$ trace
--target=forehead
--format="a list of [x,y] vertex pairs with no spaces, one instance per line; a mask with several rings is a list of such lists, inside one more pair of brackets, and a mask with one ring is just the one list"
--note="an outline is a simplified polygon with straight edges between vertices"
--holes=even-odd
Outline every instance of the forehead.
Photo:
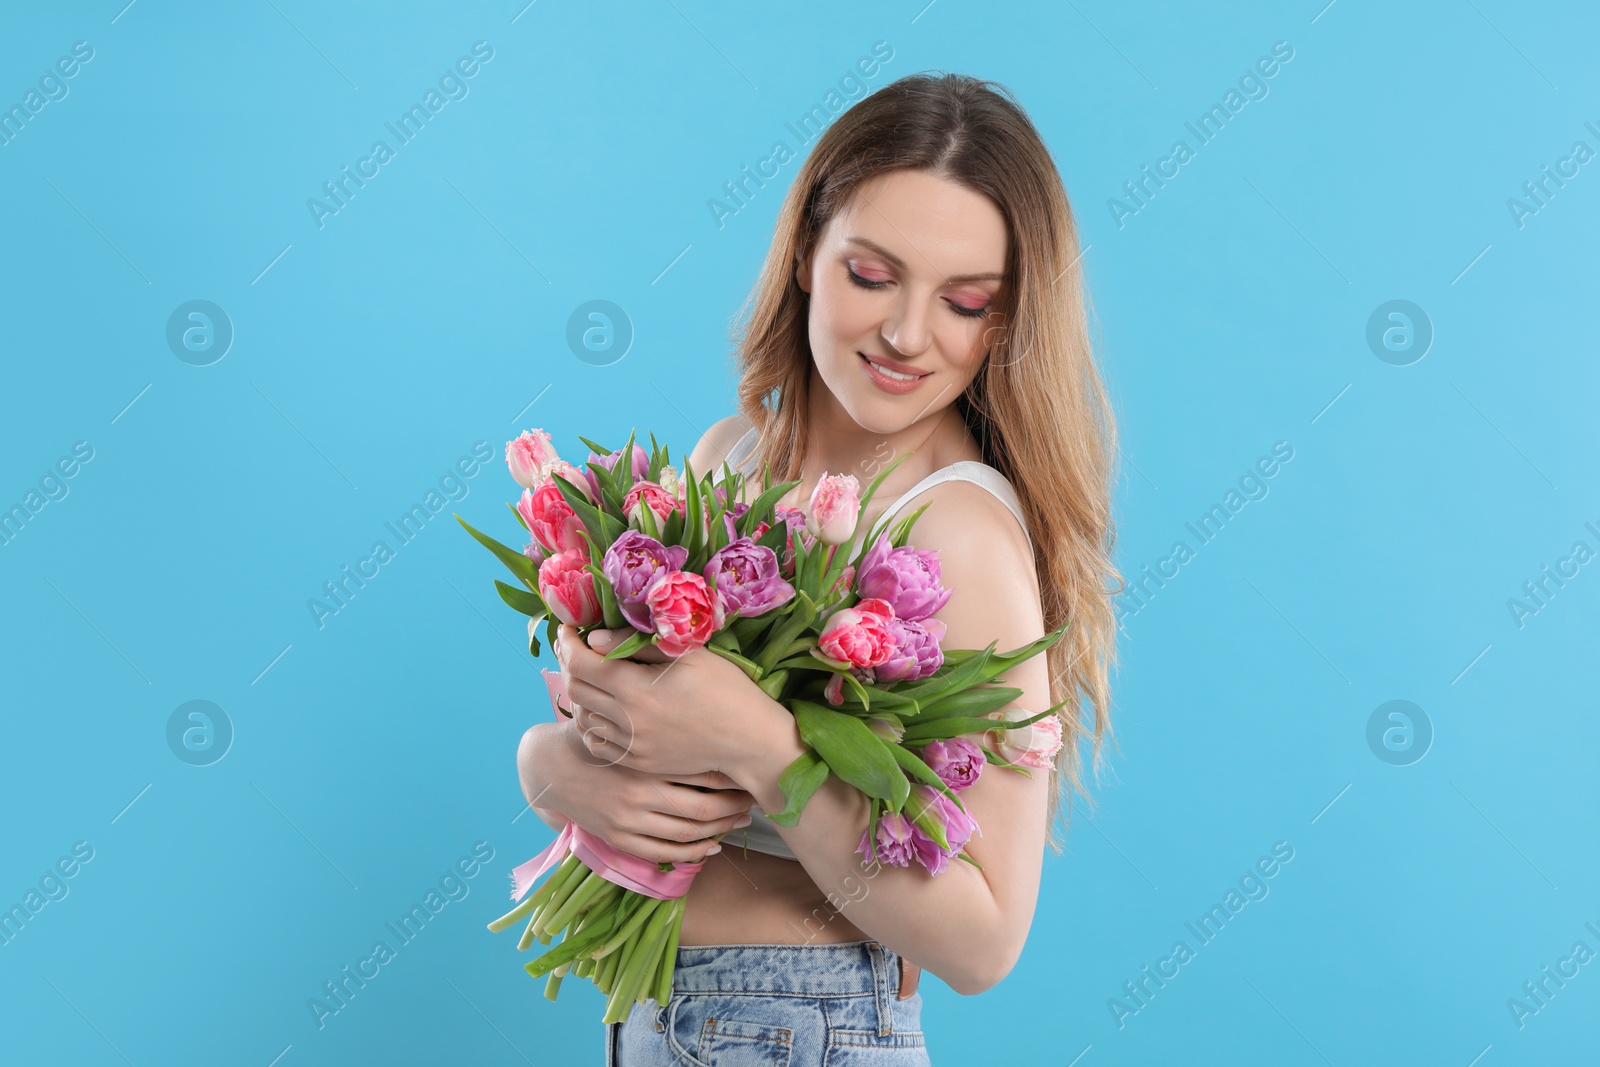
[[1004,216],[990,198],[950,180],[919,171],[898,171],[878,176],[860,185],[847,208],[831,219],[824,238],[828,243],[869,251],[864,245],[847,241],[852,237],[866,240],[901,260],[907,272],[942,277],[980,273],[1004,273],[1008,243]]

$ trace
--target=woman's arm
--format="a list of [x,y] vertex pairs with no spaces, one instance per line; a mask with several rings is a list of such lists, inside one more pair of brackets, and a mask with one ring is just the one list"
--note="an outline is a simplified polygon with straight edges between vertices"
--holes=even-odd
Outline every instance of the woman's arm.
[[670,775],[647,774],[589,752],[573,720],[537,724],[524,733],[518,752],[518,773],[524,796],[537,815],[554,829],[561,829],[569,819],[623,851],[655,860],[679,863],[699,862],[718,848],[710,838],[748,824],[753,798],[726,776],[716,772]]
[[[980,993],[1006,976],[1021,952],[1035,908],[1046,828],[1047,778],[1040,772],[1030,778],[992,766],[961,797],[982,830],[966,850],[983,871],[957,859],[938,877],[917,866],[865,865],[856,848],[867,824],[868,801],[853,789],[834,779],[812,797],[797,827],[779,829],[797,858],[830,901],[842,902],[856,926],[966,994]],[[792,716],[719,656],[702,649],[661,667],[620,661],[606,663],[565,627],[560,642],[575,699],[628,731],[628,765],[664,772],[698,761],[724,771],[770,812],[786,806],[777,782],[784,768],[804,750]],[[1002,651],[1024,645],[1044,633],[1036,581],[1022,530],[1003,505],[977,486],[955,481],[937,486],[926,494],[933,504],[913,528],[913,544],[939,550],[945,583],[954,593],[937,616],[946,626],[945,647],[982,648],[994,640]],[[1007,673],[1006,682],[1024,691],[1016,705],[1035,713],[1049,706],[1048,672],[1042,654]]]
[[[1034,913],[1042,864],[1048,799],[1046,774],[1029,777],[989,765],[976,783],[960,795],[981,829],[965,850],[983,869],[955,860],[937,877],[919,867],[863,866],[855,847],[867,821],[867,802],[857,791],[834,778],[813,796],[796,828],[779,830],[820,888],[848,902],[852,885],[865,884],[865,894],[848,905],[852,923],[932,972],[961,994],[977,994],[1003,979],[1020,956]],[[992,495],[971,483],[940,484],[921,498],[932,502],[912,530],[912,543],[939,552],[943,581],[953,595],[936,617],[946,624],[945,648],[982,648],[994,640],[1002,652],[1025,644],[1045,633],[1036,580],[1021,527]],[[767,810],[782,810],[778,774],[802,750],[792,719],[780,729],[774,719],[770,739],[750,747],[748,760],[728,771]],[[1050,705],[1048,671],[1042,654],[1008,672],[1005,682],[1024,691],[1016,706],[1037,713]],[[908,515],[922,501],[914,500],[901,512]]]

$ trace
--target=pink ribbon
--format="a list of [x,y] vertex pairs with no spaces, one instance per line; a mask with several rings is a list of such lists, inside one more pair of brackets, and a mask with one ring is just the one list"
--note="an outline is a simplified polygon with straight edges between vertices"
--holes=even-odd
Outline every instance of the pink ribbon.
[[548,669],[540,669],[546,683],[552,705],[560,714],[565,714],[568,718],[572,717],[569,700],[567,695],[565,678],[563,673],[558,671],[553,672]]
[[661,871],[657,864],[614,848],[598,837],[569,821],[554,841],[536,856],[513,870],[511,899],[516,902],[526,895],[536,881],[570,855],[576,855],[583,864],[603,878],[631,891],[658,899],[669,900],[684,896],[705,862],[675,864],[673,870]]
[[[605,879],[634,892],[658,899],[669,900],[684,896],[705,862],[675,864],[672,870],[662,871],[656,863],[619,850],[569,820],[556,839],[536,856],[513,870],[511,899],[516,902],[526,895],[536,881],[570,855],[576,855],[582,863]],[[553,705],[570,716],[570,708],[563,673],[541,669]]]

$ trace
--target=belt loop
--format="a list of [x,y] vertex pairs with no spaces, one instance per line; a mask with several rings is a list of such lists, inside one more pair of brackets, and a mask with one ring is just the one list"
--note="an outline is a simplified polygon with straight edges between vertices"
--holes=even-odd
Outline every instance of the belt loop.
[[889,1036],[893,1031],[891,971],[886,948],[878,941],[869,941],[866,946],[871,962],[874,978],[874,988],[878,1019],[880,1037]]

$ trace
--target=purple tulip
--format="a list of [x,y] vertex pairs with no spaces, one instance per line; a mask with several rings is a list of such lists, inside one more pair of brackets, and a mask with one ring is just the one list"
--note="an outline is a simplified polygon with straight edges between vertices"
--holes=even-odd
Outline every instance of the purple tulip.
[[[591,499],[599,500],[601,495],[598,479],[590,468],[598,465],[609,471],[613,470],[622,453],[620,448],[603,457],[591,451],[585,465],[584,475],[591,491]],[[637,481],[647,477],[650,463],[649,456],[639,444],[634,443],[631,466],[632,481]]]
[[636,530],[629,529],[619,536],[604,555],[601,569],[604,576],[612,585],[621,613],[629,624],[639,631],[652,634],[656,631],[651,612],[646,602],[646,594],[659,573],[680,570],[687,559],[687,549],[681,546],[668,546]]
[[868,831],[864,831],[856,852],[868,859],[903,867],[908,866],[914,853],[913,840],[917,831],[904,814],[886,811],[879,817],[875,850]]
[[783,563],[786,568],[792,563],[795,545],[798,543],[809,549],[813,547],[816,540],[806,527],[807,519],[804,511],[783,505],[776,505],[774,511],[774,520],[783,522],[786,527],[786,547]]
[[922,751],[921,757],[947,787],[958,792],[973,784],[979,777],[986,763],[981,747],[966,737],[958,736],[947,740],[930,742]]
[[925,678],[936,672],[944,662],[940,644],[945,632],[945,626],[941,621],[929,618],[919,622],[895,618],[888,621],[888,628],[894,640],[895,648],[889,660],[876,668],[876,680],[880,682],[909,681]]
[[703,570],[704,577],[715,582],[716,594],[725,612],[738,611],[742,617],[760,616],[790,601],[795,595],[795,589],[780,576],[778,557],[772,549],[758,545],[749,537],[740,537],[713,554]]
[[[724,511],[723,516],[730,543],[740,538],[737,528],[737,522],[749,509],[750,505],[741,501],[737,501],[730,507]],[[725,491],[718,488],[719,500],[725,503]]]
[[[907,806],[913,826],[911,846],[916,859],[934,875],[944,872],[950,858],[958,855],[977,828],[975,821],[954,802],[933,787],[919,784],[913,787]],[[937,826],[942,832],[949,848],[941,848],[923,826]]]
[[875,597],[888,601],[894,608],[896,616],[904,620],[921,621],[941,609],[952,594],[941,585],[938,556],[936,552],[906,546],[891,548],[886,530],[878,538],[864,556],[856,578],[858,591],[863,598]]

